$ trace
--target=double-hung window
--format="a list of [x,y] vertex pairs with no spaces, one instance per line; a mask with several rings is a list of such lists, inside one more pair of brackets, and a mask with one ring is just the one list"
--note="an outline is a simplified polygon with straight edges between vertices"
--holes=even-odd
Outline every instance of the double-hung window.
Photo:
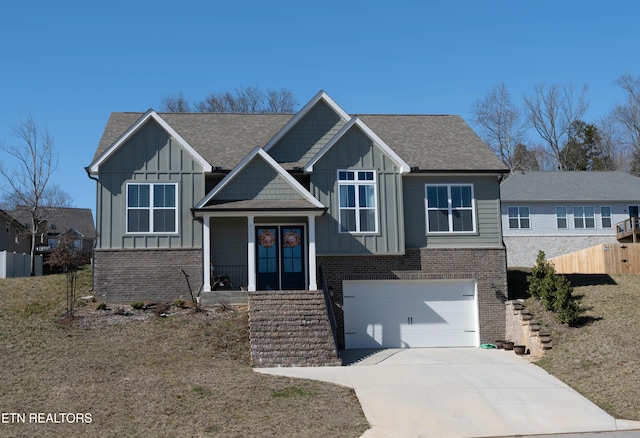
[[427,232],[432,233],[464,233],[475,232],[475,203],[472,184],[462,185],[426,185]]
[[558,229],[567,229],[568,227],[567,216],[567,208],[565,207],[556,207],[556,225]]
[[611,207],[605,206],[607,207],[604,206],[600,207],[601,219],[601,224],[603,229],[608,228],[612,228],[612,226]]
[[573,207],[574,224],[574,228],[579,229],[595,229],[595,207]]
[[530,229],[530,220],[529,207],[508,207],[509,225],[509,229]]
[[177,184],[173,183],[168,184],[164,183],[131,183],[127,185],[127,215],[126,219],[127,225],[127,233],[177,233]]
[[347,170],[338,170],[338,177],[339,205],[339,226],[340,232],[347,233],[373,233],[377,232],[377,207],[376,184],[376,175],[375,171],[369,170],[359,170],[355,171]]

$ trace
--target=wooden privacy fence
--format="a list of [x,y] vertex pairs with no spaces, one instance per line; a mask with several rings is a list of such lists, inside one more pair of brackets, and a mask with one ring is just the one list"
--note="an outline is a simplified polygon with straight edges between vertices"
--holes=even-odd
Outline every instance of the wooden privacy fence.
[[614,243],[610,244],[602,244],[594,246],[578,251],[549,259],[554,265],[557,273],[564,274],[640,274],[640,243]]

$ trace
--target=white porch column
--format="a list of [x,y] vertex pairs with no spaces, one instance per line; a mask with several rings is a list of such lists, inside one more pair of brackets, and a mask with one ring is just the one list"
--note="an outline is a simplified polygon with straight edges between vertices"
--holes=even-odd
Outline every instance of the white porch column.
[[254,220],[254,216],[247,216],[248,228],[247,227],[248,237],[248,242],[247,253],[248,257],[247,264],[248,283],[247,290],[250,291],[256,291],[256,254],[255,239]]
[[317,270],[316,261],[316,247],[315,224],[315,216],[310,215],[308,218],[308,254],[309,276],[309,290],[313,291],[317,290],[317,281],[316,274]]
[[210,244],[211,246],[210,231],[210,224],[211,216],[204,216],[203,219],[203,292],[211,292],[211,271],[210,267],[211,261],[211,251]]

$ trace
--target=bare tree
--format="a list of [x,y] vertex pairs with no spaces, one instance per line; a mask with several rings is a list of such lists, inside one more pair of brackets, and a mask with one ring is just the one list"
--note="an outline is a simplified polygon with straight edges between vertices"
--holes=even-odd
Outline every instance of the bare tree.
[[192,107],[182,93],[163,97],[162,104],[162,110],[169,112],[187,112],[242,113],[248,114],[263,113],[293,113],[298,104],[292,92],[285,88],[278,90],[269,89],[265,93],[256,87],[242,87],[236,89],[233,93],[229,91],[209,94],[201,101],[195,103]]
[[621,132],[622,140],[632,150],[632,157],[630,169],[631,173],[635,175],[640,175],[640,76],[634,76],[626,72],[614,82],[625,91],[626,101],[622,104],[615,105],[612,115],[622,128]]
[[600,119],[597,124],[599,130],[601,134],[602,143],[604,152],[612,157],[616,169],[626,172],[630,172],[634,154],[634,149],[632,144],[627,140],[626,130],[616,118],[615,110]]
[[570,128],[574,122],[581,119],[588,108],[588,103],[585,98],[587,86],[583,86],[582,90],[577,97],[573,85],[571,82],[565,86],[554,84],[548,87],[544,84],[536,84],[534,88],[534,94],[524,98],[525,109],[530,123],[544,141],[546,150],[556,163],[559,170],[567,170],[561,155],[561,150],[567,142]]
[[189,101],[183,95],[182,91],[181,91],[174,95],[165,95],[162,99],[162,111],[169,112],[191,112],[191,107]]
[[481,127],[480,136],[493,149],[496,154],[513,172],[516,166],[514,155],[517,145],[523,143],[525,128],[520,112],[511,99],[510,94],[505,84],[501,83],[492,87],[484,98],[476,101],[473,108],[474,118],[475,123]]
[[294,113],[298,103],[294,95],[290,90],[284,88],[280,90],[267,90],[267,107],[265,112],[276,113]]
[[32,241],[31,250],[31,275],[35,273],[34,265],[37,233],[38,227],[43,217],[43,209],[47,197],[51,198],[49,179],[57,167],[57,158],[54,154],[54,140],[47,130],[39,128],[32,114],[28,114],[10,129],[18,142],[9,146],[3,144],[0,148],[16,161],[15,167],[0,167],[0,173],[8,183],[1,188],[8,198],[29,211],[31,222]]

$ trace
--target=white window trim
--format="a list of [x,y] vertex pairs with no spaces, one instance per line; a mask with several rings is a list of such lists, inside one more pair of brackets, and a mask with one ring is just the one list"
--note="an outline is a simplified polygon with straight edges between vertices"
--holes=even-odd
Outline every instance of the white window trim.
[[[532,229],[531,218],[531,210],[529,206],[507,206],[507,224],[508,228],[512,230],[523,229]],[[516,208],[518,212],[518,215],[512,219],[517,219],[518,223],[518,227],[512,227],[510,222],[512,218],[509,214],[509,209]],[[527,219],[529,223],[528,227],[521,226],[521,219]],[[525,208],[528,210],[528,215],[524,217],[521,213],[521,209]]]
[[[177,235],[179,228],[178,215],[179,207],[179,190],[178,183],[172,182],[158,182],[131,182],[126,184],[125,209],[125,219],[126,234],[133,235]],[[154,232],[153,213],[154,209],[162,210],[166,210],[170,208],[157,208],[153,206],[154,202],[154,192],[153,187],[156,185],[171,185],[175,186],[175,208],[175,217],[174,221],[175,225],[175,231],[170,231]],[[129,185],[148,185],[150,193],[149,196],[149,207],[144,209],[149,209],[149,231],[143,232],[139,232],[129,231],[128,212],[130,208],[128,204],[129,190]],[[143,209],[141,208],[133,208],[136,209]]]
[[[477,219],[476,202],[473,184],[444,184],[425,184],[424,193],[425,217],[425,233],[428,234],[446,235],[450,234],[461,235],[465,234],[469,235],[477,233]],[[449,231],[429,231],[429,214],[428,199],[427,195],[429,187],[441,187],[443,186],[447,186],[448,202],[448,211]],[[451,187],[471,187],[471,208],[456,209],[452,208],[451,195]],[[453,231],[453,217],[452,212],[455,210],[472,210],[472,218],[473,230]],[[441,210],[439,209],[431,209],[434,210]]]
[[[555,223],[556,229],[561,230],[565,230],[569,229],[569,211],[568,207],[564,206],[556,206],[555,209]],[[560,208],[564,208],[565,210],[565,214],[564,218],[566,225],[564,228],[559,227],[558,224],[558,219],[560,218],[558,215],[558,209]]]
[[[377,171],[374,169],[338,169],[336,173],[336,178],[338,186],[337,193],[338,223],[338,230],[340,234],[363,235],[370,235],[378,233],[379,214],[378,209],[379,202],[377,194]],[[374,190],[374,198],[375,202],[374,211],[374,231],[359,231],[360,225],[359,215],[360,210],[371,210],[368,208],[359,207],[359,190],[356,188],[361,185],[373,186]],[[356,186],[355,195],[355,208],[340,207],[340,187],[344,185],[352,185]],[[342,217],[341,210],[356,210],[356,220],[355,218],[356,227],[356,231],[343,231],[342,223],[341,221]],[[365,180],[361,181],[356,179],[358,172],[369,172],[373,173],[373,180]],[[339,176],[341,172],[348,172],[356,174],[354,180],[340,180]]]
[[[611,206],[600,206],[600,226],[604,229],[612,229],[614,225],[613,220],[613,211]],[[604,226],[603,221],[604,218],[608,218],[610,222],[611,225],[607,227]],[[608,208],[609,210],[609,215],[605,217],[602,213],[602,209],[604,208]]]
[[[590,230],[597,229],[596,208],[592,206],[577,205],[572,207],[573,224],[573,228],[577,230]],[[593,215],[594,227],[587,227],[586,220],[589,217],[584,214],[584,208],[593,208]],[[576,218],[582,218],[584,227],[576,227]],[[576,216],[575,212],[576,208],[583,208],[583,216]]]

